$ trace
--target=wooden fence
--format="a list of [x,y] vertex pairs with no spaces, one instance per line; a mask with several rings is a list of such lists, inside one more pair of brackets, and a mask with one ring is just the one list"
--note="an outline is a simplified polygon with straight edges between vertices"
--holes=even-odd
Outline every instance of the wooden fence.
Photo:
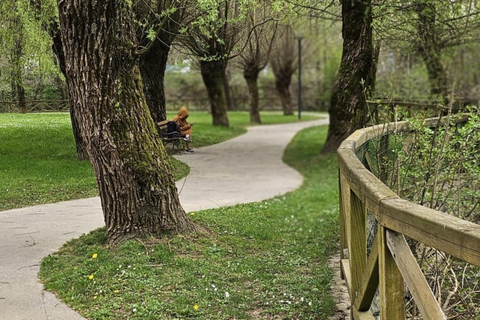
[[[31,113],[32,112],[60,112],[69,111],[69,100],[28,100],[26,102],[27,108],[27,112]],[[19,111],[18,105],[18,101],[0,101],[0,113],[15,113]]]
[[[433,210],[402,199],[385,185],[362,164],[363,158],[356,155],[370,141],[396,133],[412,131],[407,122],[402,122],[394,124],[380,125],[357,131],[342,143],[337,153],[339,169],[341,270],[347,284],[351,301],[351,317],[356,320],[375,319],[370,308],[378,288],[380,316],[382,320],[406,319],[405,302],[405,286],[407,287],[424,319],[447,319],[434,296],[405,238],[409,238],[444,252],[473,265],[480,266],[480,225],[475,224],[438,211]],[[372,246],[367,248],[367,227],[368,223],[367,212],[373,216],[378,224]],[[426,126],[434,126],[436,120],[432,119],[426,122]]]

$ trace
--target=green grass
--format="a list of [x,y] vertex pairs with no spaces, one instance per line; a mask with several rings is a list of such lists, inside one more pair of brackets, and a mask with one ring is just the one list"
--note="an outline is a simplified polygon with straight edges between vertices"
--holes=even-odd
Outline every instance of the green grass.
[[83,198],[97,195],[95,180],[89,162],[77,162],[76,153],[71,128],[69,114],[29,114],[25,115],[13,114],[0,114],[0,210],[20,207],[63,200]]
[[113,250],[105,246],[105,229],[99,229],[66,244],[61,250],[42,261],[40,276],[47,290],[54,292],[70,306],[89,319],[321,319],[325,319],[333,312],[334,304],[330,295],[329,284],[332,275],[326,260],[335,251],[338,240],[337,177],[335,157],[319,155],[326,133],[326,127],[305,129],[297,135],[286,150],[284,160],[302,173],[305,178],[304,184],[296,191],[266,201],[193,213],[191,218],[211,231],[209,236],[192,235],[170,236],[161,239],[129,240]]
[[[98,194],[93,171],[89,162],[77,162],[75,147],[71,129],[69,113],[44,113],[42,114],[0,114],[0,211],[15,208],[94,196]],[[192,112],[189,121],[195,122],[193,147],[198,147],[221,142],[245,132],[245,126],[249,124],[248,112],[229,113],[231,128],[215,127],[211,125],[211,114]],[[276,123],[296,121],[295,117],[285,117],[275,113],[262,113],[265,123]],[[177,179],[188,174],[188,166],[172,158],[175,170],[174,174]]]

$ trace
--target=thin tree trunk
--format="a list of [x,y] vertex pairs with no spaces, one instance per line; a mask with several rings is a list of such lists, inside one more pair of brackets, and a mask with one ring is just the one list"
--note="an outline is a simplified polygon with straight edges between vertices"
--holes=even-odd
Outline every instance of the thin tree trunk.
[[222,126],[229,127],[229,122],[227,112],[225,94],[223,84],[223,78],[226,66],[226,62],[222,60],[216,60],[214,61],[201,61],[200,66],[202,77],[207,90],[210,103],[214,126]]
[[80,132],[86,144],[90,160],[96,176],[106,225],[108,242],[114,245],[127,238],[135,237],[156,236],[169,232],[189,232],[197,229],[185,213],[179,202],[177,191],[166,153],[157,133],[144,98],[135,50],[135,34],[133,13],[127,2],[114,0],[98,0],[94,2],[87,0],[70,1],[66,0],[58,0],[59,15],[70,95],[80,126]]
[[330,123],[327,140],[322,151],[324,153],[336,152],[341,142],[356,130],[361,128],[366,125],[367,115],[368,111],[364,89],[371,86],[369,75],[372,66],[373,54],[372,31],[372,13],[371,0],[342,0],[342,17],[343,25],[342,29],[343,41],[343,50],[341,63],[335,83],[332,91],[331,104],[329,112],[330,118]]
[[256,123],[261,124],[261,120],[259,106],[259,99],[258,78],[259,70],[252,70],[250,71],[244,71],[244,77],[247,83],[248,88],[249,92],[250,102],[250,123]]
[[27,108],[25,91],[23,83],[23,75],[19,74],[17,74],[16,85],[16,92],[18,104],[19,112],[24,114],[28,112],[28,108]]
[[[18,25],[18,31],[15,36],[15,43],[12,55],[13,67],[14,68],[13,75],[12,88],[14,91],[13,95],[16,99],[18,104],[18,108],[20,113],[27,113],[28,111],[26,103],[26,98],[24,84],[24,67],[22,62],[23,50],[23,35],[22,26]],[[16,22],[18,24],[21,22]]]

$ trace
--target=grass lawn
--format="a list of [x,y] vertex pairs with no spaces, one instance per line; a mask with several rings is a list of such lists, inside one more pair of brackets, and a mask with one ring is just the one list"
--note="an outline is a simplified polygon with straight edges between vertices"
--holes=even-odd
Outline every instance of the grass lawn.
[[303,319],[326,319],[332,312],[334,307],[329,288],[331,273],[327,266],[328,257],[336,250],[338,239],[337,171],[335,157],[318,155],[327,132],[327,127],[317,127],[304,130],[297,135],[286,150],[284,160],[303,174],[305,178],[304,184],[296,191],[266,201],[192,213],[192,219],[210,230],[210,235],[169,236],[161,239],[130,240],[113,249],[106,247],[104,230],[100,229],[69,242],[58,252],[44,259],[41,266],[40,277],[46,288],[55,293],[70,306],[89,319]]
[[[91,165],[87,162],[77,162],[75,147],[71,130],[70,117],[68,113],[40,113],[36,114],[0,114],[0,211],[15,208],[74,199],[97,196],[97,188]],[[193,147],[198,147],[220,142],[245,132],[245,128],[249,123],[248,112],[233,112],[229,114],[231,128],[215,127],[211,125],[211,115],[204,112],[192,112],[189,121],[195,123]],[[261,114],[265,123],[276,123],[297,121],[295,116],[285,117],[278,113],[266,113]],[[174,174],[177,179],[188,174],[188,167],[172,158],[176,170]],[[173,114],[167,115],[172,118]]]

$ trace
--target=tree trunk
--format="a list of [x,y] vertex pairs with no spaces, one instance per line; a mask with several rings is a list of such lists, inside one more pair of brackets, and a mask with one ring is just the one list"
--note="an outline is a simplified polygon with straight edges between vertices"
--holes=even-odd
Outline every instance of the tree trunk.
[[107,0],[98,0],[94,2],[87,0],[70,1],[66,0],[58,0],[59,13],[67,76],[70,94],[83,138],[96,176],[106,225],[108,242],[114,245],[127,238],[135,237],[158,236],[167,232],[186,232],[193,231],[197,228],[188,218],[179,202],[177,191],[166,152],[160,140],[145,102],[135,51],[135,33],[133,12],[127,1]]
[[226,69],[226,70],[223,77],[223,84],[227,106],[227,110],[232,111],[234,111],[238,109],[235,103],[232,92],[230,84],[230,75],[228,69]]
[[20,73],[17,73],[16,84],[15,82],[16,90],[16,95],[18,103],[19,112],[24,114],[28,112],[26,101],[25,88],[24,90],[23,79],[23,75],[20,71]]
[[448,96],[447,81],[447,74],[441,60],[441,49],[435,29],[436,13],[436,8],[434,3],[418,3],[416,6],[416,11],[419,17],[417,25],[417,30],[420,40],[419,44],[417,45],[418,51],[425,63],[430,84],[430,92],[432,96],[439,95],[447,103]]
[[72,127],[72,130],[76,146],[76,150],[77,158],[78,161],[85,161],[89,160],[89,156],[87,150],[86,145],[83,140],[80,130],[80,125],[78,120],[78,116],[75,114],[77,109],[73,108],[75,102],[71,99],[69,99],[70,108],[69,109]]
[[223,84],[223,79],[227,62],[223,60],[215,60],[213,61],[200,61],[200,67],[203,81],[206,87],[210,103],[214,126],[223,126],[228,127],[229,123],[226,106],[226,101]]
[[330,119],[330,123],[327,140],[322,151],[324,153],[336,152],[341,142],[356,130],[365,126],[367,118],[367,104],[364,89],[370,87],[372,79],[368,76],[372,66],[373,55],[372,32],[372,13],[371,0],[342,0],[342,17],[343,25],[342,29],[343,41],[343,50],[341,63],[334,86],[332,90],[331,103],[329,111]]
[[247,83],[250,99],[250,123],[256,123],[261,124],[261,120],[259,106],[259,98],[258,79],[258,75],[261,70],[244,70],[244,77]]
[[166,67],[168,59],[169,50],[170,50],[169,46],[157,40],[156,39],[151,48],[146,53],[141,56],[139,65],[147,104],[153,119],[155,123],[165,120],[167,118],[166,113],[166,103],[164,85],[164,79]]
[[[52,50],[56,56],[58,65],[60,69],[66,80],[67,90],[69,90],[68,77],[67,79],[66,72],[65,57],[64,53],[60,29],[58,24],[59,23],[55,22],[50,24],[49,34],[52,40]],[[74,107],[75,102],[71,99],[69,94],[69,103],[70,115],[72,126],[72,131],[74,138],[76,146],[77,159],[80,161],[85,161],[89,159],[86,147],[80,132],[80,126],[78,122]]]
[[26,98],[24,84],[24,66],[22,61],[23,51],[23,30],[18,19],[16,19],[17,21],[18,32],[15,35],[15,42],[12,55],[13,74],[12,81],[12,93],[13,97],[17,100],[19,112],[22,113],[27,113],[28,111],[26,103]]
[[292,103],[292,98],[290,90],[291,76],[289,77],[280,77],[282,78],[277,77],[275,81],[275,86],[280,98],[284,115],[293,115],[294,111]]

